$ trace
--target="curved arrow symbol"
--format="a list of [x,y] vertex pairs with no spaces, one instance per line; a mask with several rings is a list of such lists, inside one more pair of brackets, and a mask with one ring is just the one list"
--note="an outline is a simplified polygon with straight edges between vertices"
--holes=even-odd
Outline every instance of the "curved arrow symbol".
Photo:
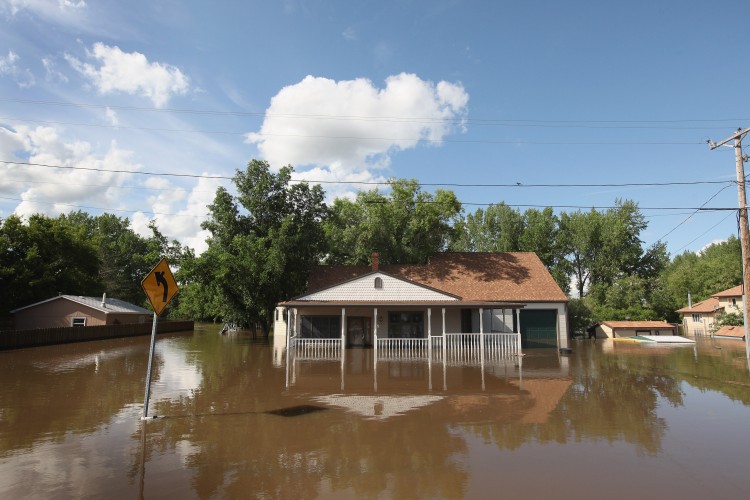
[[160,272],[154,272],[155,275],[157,286],[162,285],[164,289],[162,301],[166,303],[168,296],[168,283],[164,277],[165,271]]

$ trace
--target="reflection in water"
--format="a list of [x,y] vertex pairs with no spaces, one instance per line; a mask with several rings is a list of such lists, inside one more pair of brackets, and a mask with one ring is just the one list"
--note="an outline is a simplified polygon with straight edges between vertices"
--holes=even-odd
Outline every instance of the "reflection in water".
[[521,365],[511,361],[472,366],[446,366],[425,360],[374,362],[371,349],[351,349],[336,360],[299,359],[287,366],[284,352],[242,334],[222,336],[207,328],[191,334],[160,336],[157,340],[152,401],[154,412],[167,418],[140,422],[149,342],[147,337],[0,352],[0,498],[55,497],[315,498],[319,497],[472,498],[495,496],[538,498],[560,495],[560,484],[566,484],[563,496],[624,498],[661,496],[742,498],[750,483],[743,470],[747,449],[740,437],[750,416],[750,376],[741,343],[704,341],[693,347],[648,348],[602,341],[575,341],[572,356],[560,356],[555,350],[529,350]]

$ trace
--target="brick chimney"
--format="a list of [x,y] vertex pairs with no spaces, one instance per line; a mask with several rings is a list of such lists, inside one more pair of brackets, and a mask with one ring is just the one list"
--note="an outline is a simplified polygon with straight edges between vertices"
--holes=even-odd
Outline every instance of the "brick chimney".
[[379,267],[379,258],[378,253],[373,251],[371,255],[372,271],[374,272],[378,271]]

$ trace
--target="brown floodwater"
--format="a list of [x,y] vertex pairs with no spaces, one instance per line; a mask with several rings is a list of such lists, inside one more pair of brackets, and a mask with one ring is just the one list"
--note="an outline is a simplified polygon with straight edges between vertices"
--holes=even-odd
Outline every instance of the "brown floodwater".
[[283,352],[244,333],[219,335],[216,327],[198,325],[196,331],[158,337],[149,414],[162,418],[141,421],[149,337],[101,341],[0,352],[0,498],[579,498],[711,498],[718,499],[747,498],[750,487],[750,372],[742,341],[700,339],[696,346],[651,347],[611,341],[572,341],[573,354],[562,356],[554,350],[527,350],[521,363],[503,359],[447,366],[422,360],[373,361],[373,350],[348,349],[343,357],[324,359],[293,358],[288,364]]

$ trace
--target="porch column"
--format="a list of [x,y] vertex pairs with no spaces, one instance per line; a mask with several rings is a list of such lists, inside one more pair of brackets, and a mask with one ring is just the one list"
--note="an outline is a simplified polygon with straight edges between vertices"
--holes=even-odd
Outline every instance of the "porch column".
[[431,336],[432,338],[431,329],[431,308],[427,308],[427,313],[428,326],[427,330],[428,352],[428,359],[431,359],[432,343]]
[[373,317],[374,325],[374,329],[373,327],[374,335],[374,355],[376,360],[377,360],[378,338],[378,309],[374,307],[374,319]]
[[345,309],[346,308],[342,307],[341,314],[342,314],[341,321],[341,344],[342,351],[345,347],[345,344],[346,340],[345,336],[346,330],[346,316]]
[[516,314],[516,321],[518,337],[517,338],[517,353],[520,357],[521,353],[521,334],[520,313],[520,308],[519,308],[515,310]]
[[286,346],[287,350],[288,350],[290,346],[291,328],[291,308],[287,308],[286,311],[287,320],[286,337]]
[[443,367],[445,372],[446,352],[446,346],[447,342],[446,333],[445,310],[445,306],[442,309],[442,345],[443,363]]
[[484,358],[484,340],[483,317],[483,308],[479,307],[479,315],[480,337],[480,354],[482,361]]

